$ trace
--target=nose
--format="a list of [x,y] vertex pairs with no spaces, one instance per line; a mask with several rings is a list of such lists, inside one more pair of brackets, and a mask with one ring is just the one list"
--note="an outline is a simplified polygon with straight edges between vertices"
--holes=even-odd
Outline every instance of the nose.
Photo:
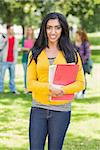
[[53,35],[56,31],[56,29],[54,28],[52,28],[51,32]]

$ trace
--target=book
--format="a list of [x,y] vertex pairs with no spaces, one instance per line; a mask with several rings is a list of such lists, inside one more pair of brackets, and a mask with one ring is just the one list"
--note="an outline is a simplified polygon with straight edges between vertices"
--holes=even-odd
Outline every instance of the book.
[[54,76],[56,67],[56,65],[50,65],[49,68],[49,83],[53,83]]
[[[60,86],[65,86],[74,82],[75,82],[77,75],[79,66],[76,64],[58,64],[57,66],[56,64],[55,72],[53,78],[53,82],[52,82],[57,89],[57,85],[59,89],[60,88],[62,87]],[[74,98],[74,94],[64,94],[63,96],[55,97],[51,97],[50,100],[72,100]]]

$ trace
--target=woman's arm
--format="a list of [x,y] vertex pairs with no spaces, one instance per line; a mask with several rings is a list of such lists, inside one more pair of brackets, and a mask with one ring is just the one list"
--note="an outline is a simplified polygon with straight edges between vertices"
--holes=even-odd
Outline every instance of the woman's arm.
[[39,82],[37,79],[37,77],[36,64],[34,60],[33,59],[29,65],[30,59],[31,54],[29,54],[28,60],[27,75],[27,85],[28,91],[33,92],[31,91],[35,92],[39,92],[37,93],[41,92],[45,94],[46,93],[47,94],[48,92],[48,96],[50,94],[49,85],[49,83],[45,82]]
[[62,96],[64,94],[62,90],[62,89],[57,88],[53,86],[54,85],[47,83],[49,82],[39,82],[37,79],[37,71],[35,70],[37,70],[35,61],[33,59],[32,61],[29,65],[30,59],[30,54],[29,56],[28,62],[27,75],[27,85],[28,91],[32,92],[32,91],[37,93],[38,91],[38,93],[41,92],[45,94],[45,93],[52,96]]
[[64,86],[62,87],[64,94],[72,94],[80,91],[84,89],[85,87],[85,80],[83,71],[82,64],[79,54],[78,55],[78,62],[79,68],[76,80],[75,82],[70,84],[66,86]]
[[91,53],[91,51],[89,42],[85,42],[84,45],[85,54],[84,57],[84,61],[86,61],[89,57],[90,59]]

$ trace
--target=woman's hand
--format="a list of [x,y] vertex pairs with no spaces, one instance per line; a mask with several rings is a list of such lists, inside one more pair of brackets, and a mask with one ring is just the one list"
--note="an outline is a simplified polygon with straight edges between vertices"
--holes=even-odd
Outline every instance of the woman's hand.
[[64,93],[61,87],[60,87],[56,85],[51,84],[49,87],[50,93],[51,91],[51,96],[56,97],[63,96],[64,94]]

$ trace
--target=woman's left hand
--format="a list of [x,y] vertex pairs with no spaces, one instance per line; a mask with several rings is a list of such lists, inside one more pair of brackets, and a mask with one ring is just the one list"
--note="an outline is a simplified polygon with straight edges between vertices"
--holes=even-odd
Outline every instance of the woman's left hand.
[[58,97],[59,96],[63,96],[64,94],[63,89],[62,91],[61,87],[58,86],[58,87],[52,84],[51,84],[49,88],[51,93],[51,96]]

